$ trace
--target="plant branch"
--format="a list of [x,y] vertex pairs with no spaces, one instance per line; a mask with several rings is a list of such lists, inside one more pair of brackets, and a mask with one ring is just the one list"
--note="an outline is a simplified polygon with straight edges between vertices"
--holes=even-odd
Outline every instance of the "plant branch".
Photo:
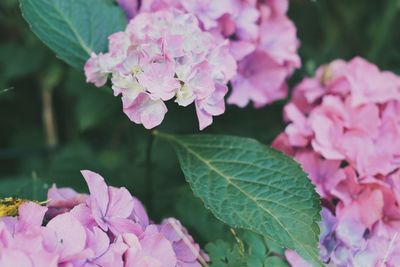
[[44,128],[46,133],[46,138],[48,147],[52,148],[57,146],[58,142],[58,139],[56,126],[53,105],[53,93],[52,95],[53,90],[46,88],[43,87],[41,91],[42,103],[42,112]]

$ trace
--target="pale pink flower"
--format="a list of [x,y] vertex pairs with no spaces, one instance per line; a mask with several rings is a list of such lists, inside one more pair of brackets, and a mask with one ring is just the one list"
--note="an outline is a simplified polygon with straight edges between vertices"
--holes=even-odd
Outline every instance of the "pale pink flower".
[[152,100],[148,93],[140,93],[134,101],[123,101],[123,109],[124,113],[128,116],[130,120],[138,124],[142,124],[146,129],[150,129],[158,126],[162,122],[167,111],[167,107],[162,100]]
[[105,231],[109,230],[115,235],[125,232],[136,232],[139,226],[134,222],[128,219],[132,212],[134,207],[133,197],[126,188],[116,188],[107,186],[103,178],[99,174],[89,171],[81,171],[88,185],[90,193],[90,197],[88,198],[87,203],[91,210],[93,218],[101,229]]
[[127,244],[128,248],[125,255],[127,267],[135,266],[142,267],[175,267],[177,263],[177,259],[173,250],[171,243],[160,233],[155,225],[149,225],[146,229],[142,236],[139,237],[132,234],[126,234],[122,236],[125,243]]
[[103,65],[105,64],[102,59],[103,55],[101,54],[97,55],[93,53],[92,53],[90,58],[86,63],[84,67],[84,70],[87,80],[88,83],[92,83],[96,85],[98,87],[104,86],[106,84],[108,77],[108,71],[106,67]]
[[[99,86],[104,85],[110,75],[113,90],[115,95],[122,95],[123,109],[126,115],[135,123],[142,124],[148,129],[158,126],[163,120],[167,110],[164,102],[174,98],[179,105],[186,106],[195,102],[203,102],[217,94],[216,84],[222,83],[226,85],[236,73],[236,62],[229,50],[229,43],[218,38],[200,28],[199,21],[195,16],[173,8],[160,8],[170,5],[173,1],[155,1],[151,3],[143,1],[141,9],[151,8],[150,12],[141,12],[130,21],[124,32],[116,33],[109,37],[109,52],[105,54],[93,55],[86,65],[85,70],[87,81]],[[208,112],[208,116],[215,116],[220,115],[224,112]],[[215,0],[209,2],[219,8],[221,4],[214,4]],[[216,109],[221,109],[221,105],[218,101]],[[202,128],[207,124],[200,122]],[[210,106],[211,101],[207,101]]]
[[139,0],[117,0],[117,2],[125,11],[128,17],[128,18],[132,18],[137,14],[139,7]]
[[171,243],[176,255],[178,261],[177,266],[182,267],[201,267],[200,258],[204,262],[208,261],[208,256],[203,253],[200,249],[199,245],[195,243],[192,237],[188,233],[188,232],[181,224],[178,220],[171,218],[163,220],[160,226],[160,231]]
[[225,110],[225,104],[224,97],[228,91],[228,88],[224,85],[216,84],[216,90],[210,95],[203,99],[196,100],[196,110],[197,116],[199,120],[200,130],[201,130],[212,124],[213,120],[213,116],[217,116],[223,114]]
[[60,214],[66,212],[70,210],[76,206],[86,201],[87,195],[78,193],[74,190],[70,188],[58,188],[54,184],[49,190],[47,195],[48,199],[48,203],[46,205],[49,210],[47,211],[46,218],[51,219]]
[[[81,171],[89,186],[90,195],[82,195],[69,188],[57,189],[55,186],[49,190],[49,196],[54,196],[53,205],[69,207],[62,214],[54,215],[50,221],[44,220],[45,214],[49,212],[47,208],[33,202],[26,202],[19,206],[19,215],[15,217],[0,217],[0,267],[41,267],[45,266],[54,267],[134,267],[153,267],[200,266],[197,256],[190,255],[185,242],[181,242],[182,236],[175,238],[164,224],[159,225],[151,224],[143,205],[124,188],[118,188],[107,186],[102,177],[94,172]],[[179,231],[195,250],[195,255],[201,255],[202,251],[179,221],[173,219],[174,225],[179,226]],[[204,255],[202,260],[210,260]]]
[[[289,4],[289,0],[270,0],[266,1],[248,0],[221,0],[217,1],[207,0],[143,0],[136,20],[140,26],[136,30],[141,29],[142,34],[146,35],[146,25],[151,23],[148,19],[140,18],[140,14],[156,13],[160,11],[174,11],[178,10],[183,14],[187,14],[197,19],[199,28],[205,33],[209,33],[215,38],[206,38],[205,34],[192,34],[190,38],[186,39],[184,47],[190,46],[192,51],[199,52],[210,45],[216,43],[216,40],[226,42],[229,46],[231,56],[224,56],[221,66],[231,66],[230,74],[225,76],[223,83],[232,82],[233,92],[228,102],[244,108],[251,100],[257,108],[287,96],[287,81],[295,69],[301,67],[301,62],[297,52],[299,42],[296,36],[296,27],[286,15]],[[184,56],[178,32],[172,27],[163,38],[167,54]],[[194,96],[184,87],[178,94],[187,97],[176,101],[181,105],[185,106],[192,102]],[[187,32],[190,27],[188,26],[184,29],[180,29],[180,33]],[[236,65],[241,66],[236,76]],[[129,12],[124,3],[120,5]],[[200,63],[197,59],[192,65]],[[248,68],[252,69],[249,74]]]
[[313,267],[312,264],[309,263],[302,258],[294,251],[290,250],[286,250],[285,252],[285,256],[291,266],[296,267]]
[[142,71],[137,77],[138,81],[146,90],[150,92],[149,96],[155,100],[160,99],[164,101],[168,100],[172,98],[176,95],[176,91],[181,87],[180,83],[175,77],[175,70],[172,62],[158,62],[160,63],[149,64],[144,67]]
[[[379,70],[376,66],[360,58],[355,58],[350,61],[336,60],[318,69],[314,77],[304,79],[294,90],[292,101],[285,108],[285,115],[290,124],[274,143],[275,147],[294,157],[309,175],[323,199],[322,203],[332,212],[326,210],[322,213],[323,221],[321,225],[330,231],[323,231],[320,242],[321,260],[339,267],[356,266],[396,266],[400,253],[397,237],[400,232],[400,178],[400,120],[398,115],[400,110],[400,100],[398,88],[399,77],[392,73]],[[302,266],[302,260],[288,253],[288,260],[295,266]]]
[[284,82],[287,76],[286,68],[273,61],[268,55],[260,51],[256,51],[243,59],[238,66],[238,74],[232,80],[233,91],[228,100],[228,103],[237,105],[244,108],[250,101],[253,101],[256,107],[260,107],[266,104],[282,98],[286,95],[286,88]]

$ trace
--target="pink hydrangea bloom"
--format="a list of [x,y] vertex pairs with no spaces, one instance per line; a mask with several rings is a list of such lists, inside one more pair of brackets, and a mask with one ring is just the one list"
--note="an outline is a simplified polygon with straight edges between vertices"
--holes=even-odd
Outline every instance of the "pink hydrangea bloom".
[[141,0],[118,0],[119,5],[124,9],[131,20],[125,31],[113,34],[109,38],[109,52],[105,54],[93,54],[84,67],[87,81],[99,87],[104,85],[110,77],[115,95],[122,95],[123,110],[134,123],[143,124],[146,129],[154,128],[162,122],[167,111],[164,102],[173,99],[180,106],[195,104],[200,130],[212,124],[214,116],[221,115],[225,110],[225,96],[228,91],[228,82],[232,88],[232,92],[228,99],[228,103],[244,107],[252,101],[257,108],[287,96],[287,81],[295,69],[300,67],[301,62],[297,52],[299,44],[296,35],[296,28],[286,14],[288,9],[288,0]]
[[249,1],[239,0],[143,0],[140,12],[154,12],[160,10],[178,9],[184,12],[195,15],[199,21],[202,29],[211,33],[217,38],[223,40],[229,40],[230,49],[232,54],[235,58],[239,67],[237,74],[232,78],[232,95],[228,98],[229,103],[244,107],[251,101],[258,107],[263,106],[279,99],[286,97],[287,93],[286,81],[293,71],[302,64],[297,53],[299,43],[297,39],[295,26],[287,16],[289,0],[253,0]]
[[80,204],[85,202],[87,198],[87,194],[79,194],[74,190],[70,188],[58,188],[54,184],[49,190],[47,195],[48,199],[47,208],[48,206],[48,210],[45,215],[50,219],[54,217],[59,214],[69,211],[76,206]]
[[207,255],[202,252],[199,245],[195,243],[194,239],[189,234],[187,230],[183,227],[179,221],[173,218],[169,218],[164,220],[159,227],[162,234],[172,243],[172,247],[177,257],[178,266],[200,267],[209,260]]
[[117,0],[117,3],[123,8],[126,13],[127,17],[130,18],[134,17],[137,13],[139,6],[139,1],[141,0]]
[[110,35],[109,53],[99,55],[93,54],[84,67],[87,81],[99,86],[104,85],[110,76],[115,95],[122,95],[123,109],[127,116],[135,123],[143,124],[146,129],[154,128],[162,122],[167,111],[165,102],[174,98],[178,105],[187,106],[193,103],[196,105],[200,128],[203,129],[211,124],[213,116],[221,115],[225,110],[224,97],[227,92],[227,83],[236,73],[236,62],[229,51],[229,42],[218,39],[211,34],[202,30],[196,17],[178,10],[164,10],[153,12],[141,12],[131,20],[125,31]]
[[177,257],[172,247],[172,244],[166,238],[163,234],[161,234],[155,225],[149,225],[140,237],[130,234],[123,235],[124,242],[128,245],[128,249],[126,253],[126,262],[127,266],[140,266],[169,267],[173,267],[177,266]]
[[[400,109],[400,77],[392,73],[380,70],[374,65],[361,58],[355,58],[348,62],[337,60],[318,69],[315,77],[304,79],[294,90],[292,101],[285,108],[285,116],[289,123],[284,132],[274,142],[275,147],[294,157],[303,167],[316,187],[326,207],[322,213],[320,248],[321,259],[336,266],[385,266],[390,267],[398,265],[400,252],[400,200],[399,196],[400,182]],[[311,266],[289,251],[286,256],[292,266]]]
[[[67,188],[58,189],[54,186],[50,189],[48,195],[53,198],[47,202],[48,208],[32,202],[25,202],[19,208],[19,217],[0,217],[0,267],[41,267],[45,266],[54,267],[60,266],[67,267],[129,267],[133,266],[152,267],[189,267],[200,266],[200,261],[208,260],[190,235],[176,219],[168,219],[159,225],[151,223],[142,204],[125,189],[108,186],[100,175],[89,171],[81,171],[86,180],[90,191],[89,195],[78,194],[74,190]],[[169,228],[166,222],[173,222],[174,228]],[[56,208],[58,213],[50,211]],[[185,239],[186,243],[180,240]]]

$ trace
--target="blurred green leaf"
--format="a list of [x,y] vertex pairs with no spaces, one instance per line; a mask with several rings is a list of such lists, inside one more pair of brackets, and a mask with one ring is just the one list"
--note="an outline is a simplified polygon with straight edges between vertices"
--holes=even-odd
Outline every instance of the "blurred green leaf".
[[47,183],[41,179],[37,177],[37,176],[34,172],[31,177],[13,177],[7,178],[0,180],[0,198],[12,197],[16,197],[30,200],[45,201],[47,198],[47,191],[49,187]]
[[279,255],[283,255],[285,248],[273,241],[269,239],[265,239],[265,241],[269,250],[270,253],[274,253]]
[[211,259],[211,267],[278,267],[289,267],[283,256],[269,254],[267,245],[263,237],[250,231],[244,231],[240,231],[236,237],[236,241],[230,242],[219,240],[207,244],[206,251],[209,255]]
[[[44,55],[43,50],[39,49],[36,47],[24,46],[18,43],[14,42],[9,42],[0,45],[0,75],[3,79],[10,80],[21,78],[34,72],[39,70],[44,60]],[[36,50],[33,54],[31,50]]]
[[241,253],[239,247],[236,245],[233,246],[227,242],[221,241],[223,240],[219,240],[214,243],[211,243],[206,246],[206,250],[209,255],[211,259],[210,267],[243,267],[247,266],[244,257]]
[[47,90],[51,90],[58,85],[59,85],[63,74],[63,70],[59,63],[60,62],[54,62],[48,66],[43,76],[41,85],[43,86],[41,87]]
[[281,258],[276,256],[272,256],[265,259],[264,263],[264,267],[289,267],[289,265],[286,261]]
[[24,17],[30,25],[33,32],[63,60],[75,68],[82,69],[84,63],[90,56],[91,52],[103,52],[107,50],[108,36],[123,29],[126,25],[126,18],[122,10],[118,7],[105,0],[20,0],[22,13]]
[[155,135],[171,142],[175,147],[181,166],[186,178],[195,194],[202,199],[206,207],[218,218],[232,227],[245,228],[261,234],[288,248],[295,250],[304,257],[317,265],[320,265],[317,246],[319,233],[318,221],[320,220],[320,209],[319,198],[311,182],[298,164],[292,159],[281,153],[267,147],[252,139],[226,136],[208,135],[176,136],[159,133]]
[[121,107],[120,100],[110,95],[100,91],[97,87],[95,90],[87,90],[81,93],[83,94],[78,98],[77,108],[76,106],[75,113],[78,121],[78,125],[80,130],[86,130],[91,128],[100,124],[104,121],[108,119],[112,119],[112,115],[117,114],[121,116],[124,115],[120,111]]

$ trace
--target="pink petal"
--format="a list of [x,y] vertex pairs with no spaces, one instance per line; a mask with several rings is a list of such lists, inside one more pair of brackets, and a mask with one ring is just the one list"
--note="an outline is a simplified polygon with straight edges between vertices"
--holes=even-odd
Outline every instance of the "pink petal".
[[85,247],[86,241],[86,233],[84,228],[77,219],[75,219],[70,213],[65,213],[54,218],[47,224],[47,228],[53,230],[57,237],[57,244],[56,249],[60,255],[61,259],[72,258],[82,252]]
[[167,111],[165,104],[160,100],[152,100],[147,93],[140,93],[136,99],[132,103],[124,105],[124,112],[129,118],[129,119],[138,124],[143,124],[146,129],[151,129],[157,126],[162,122]]

